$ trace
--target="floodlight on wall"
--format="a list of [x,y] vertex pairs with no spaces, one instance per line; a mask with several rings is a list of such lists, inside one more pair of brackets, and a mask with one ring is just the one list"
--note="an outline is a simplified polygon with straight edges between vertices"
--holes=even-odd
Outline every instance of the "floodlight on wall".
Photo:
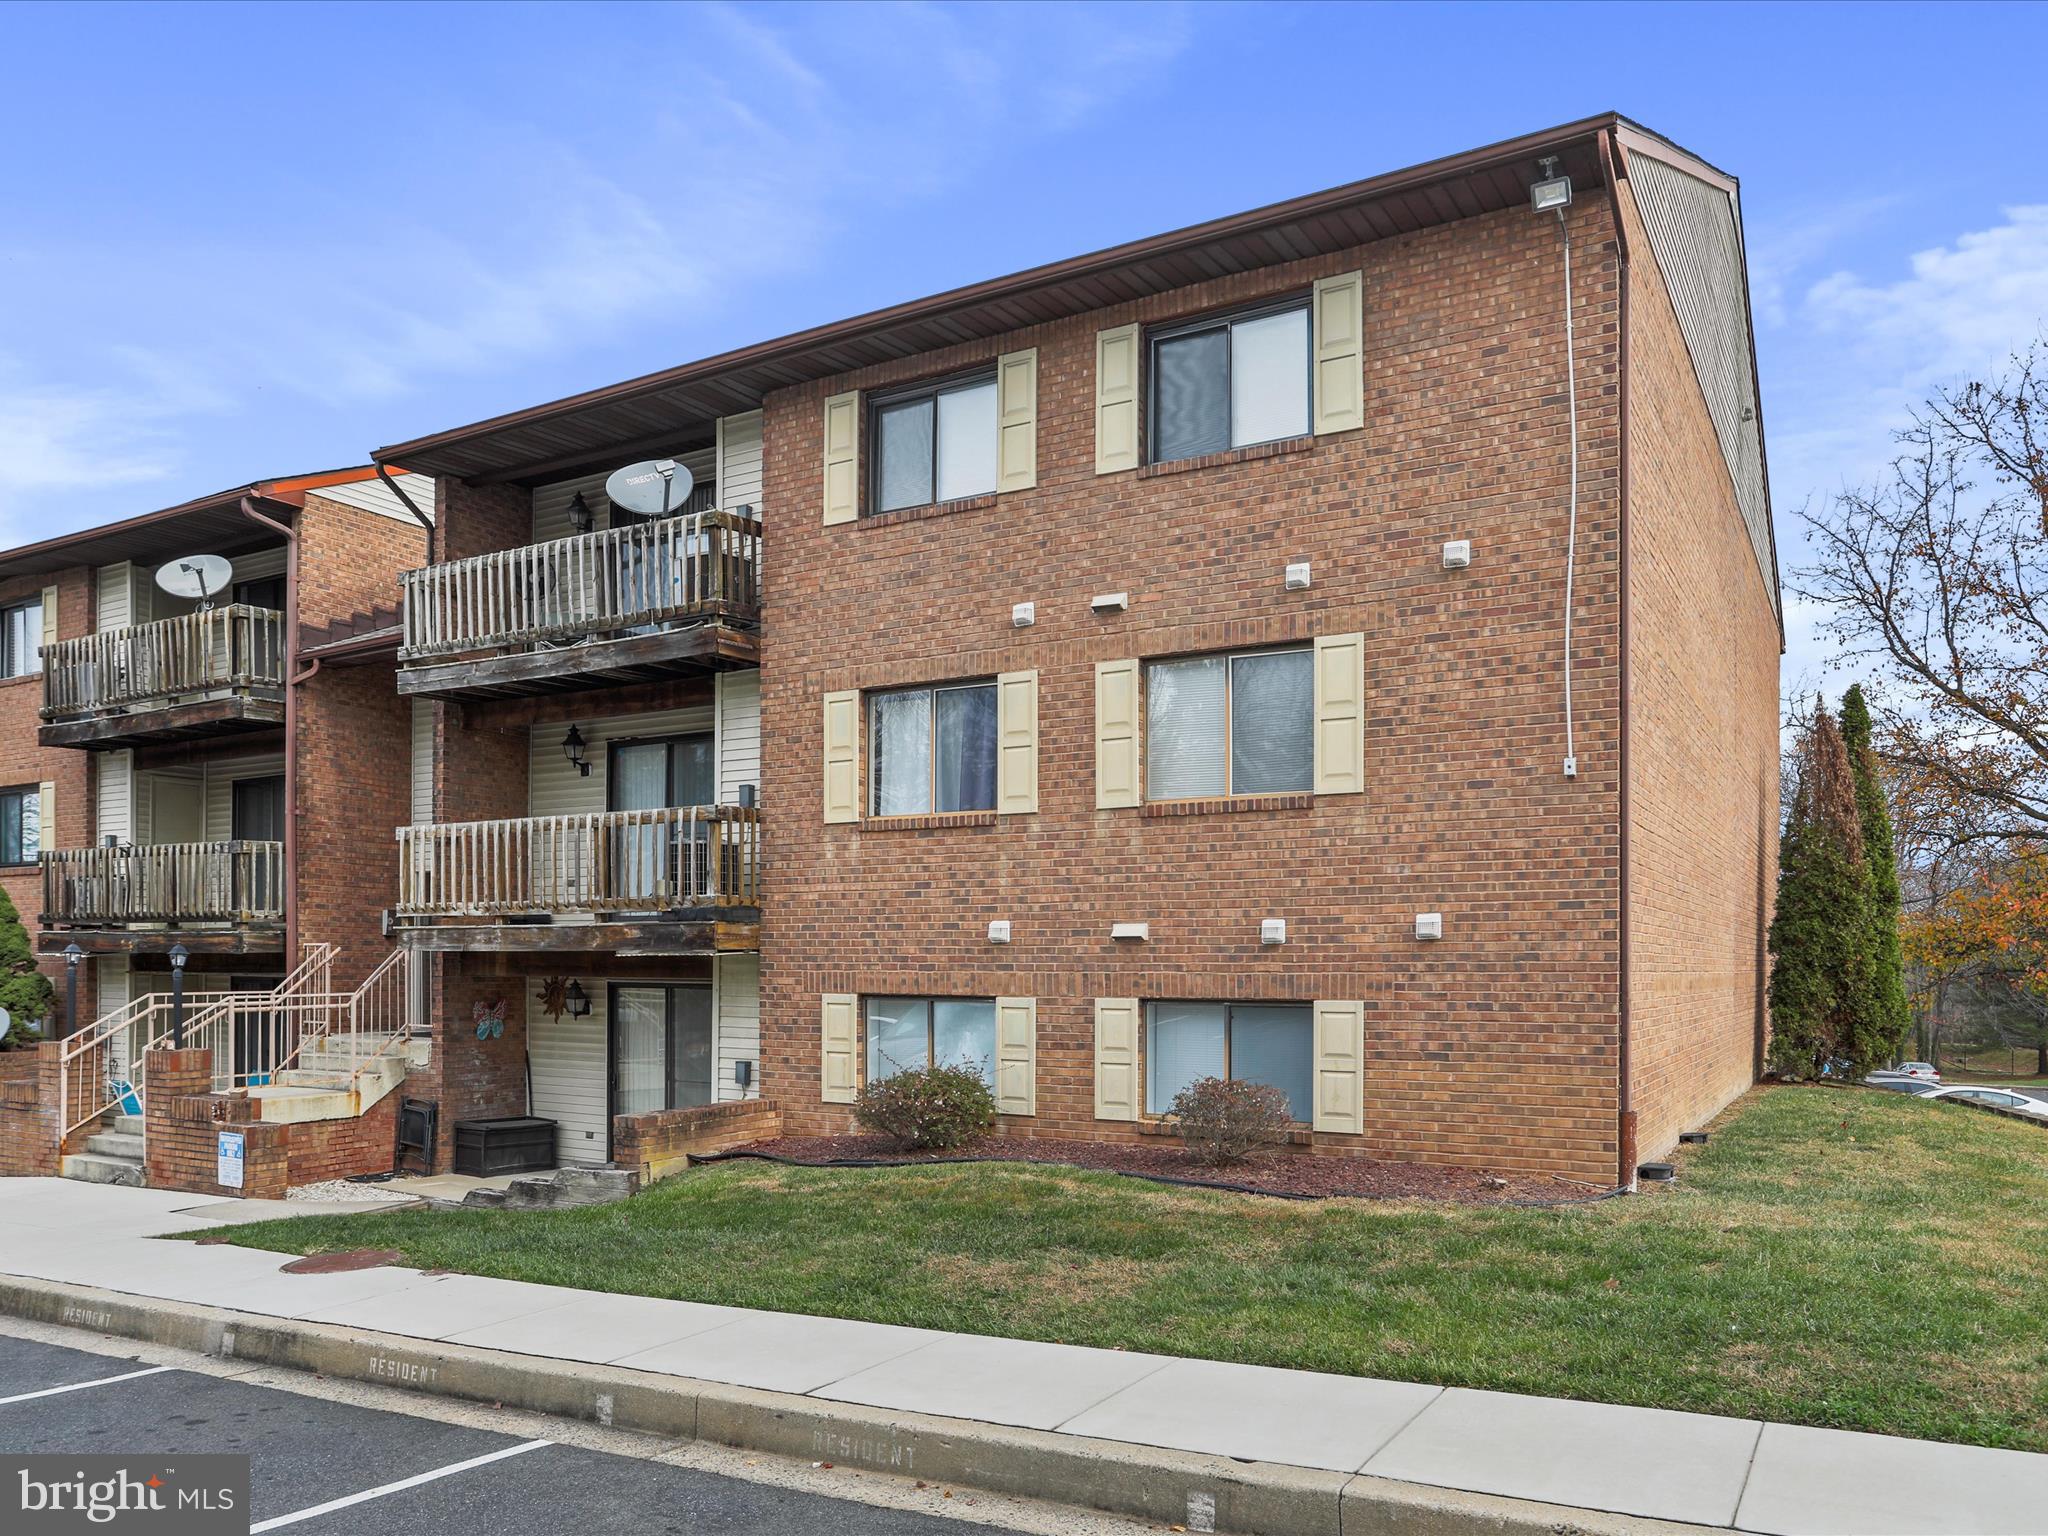
[[568,509],[568,514],[572,530],[577,534],[588,534],[594,530],[594,513],[583,494],[580,490],[574,495]]
[[592,1010],[592,1000],[579,981],[571,980],[564,993],[565,1012],[571,1017],[578,1018],[588,1017]]
[[580,776],[587,777],[591,774],[591,766],[586,757],[586,744],[577,726],[572,723],[561,744],[561,748],[566,760],[576,767]]
[[1536,212],[1560,211],[1571,203],[1573,192],[1569,176],[1557,174],[1558,157],[1544,157],[1539,161],[1540,179],[1533,183],[1530,190],[1532,210]]

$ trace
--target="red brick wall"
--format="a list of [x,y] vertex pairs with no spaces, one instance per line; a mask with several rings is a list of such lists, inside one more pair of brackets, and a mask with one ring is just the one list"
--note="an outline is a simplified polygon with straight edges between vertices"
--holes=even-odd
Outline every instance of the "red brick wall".
[[[243,1095],[212,1093],[212,1052],[205,1050],[163,1051],[152,1058],[145,1144],[145,1168],[148,1187],[227,1197],[281,1199],[289,1188],[364,1173],[388,1171],[392,1166],[398,1093],[388,1095],[364,1115],[347,1119],[278,1123],[255,1120],[256,1103]],[[226,1129],[244,1136],[243,1186],[235,1188],[218,1184],[218,1134]]]
[[[90,754],[77,749],[40,747],[37,737],[44,685],[40,673],[0,680],[0,788],[34,787],[47,780],[57,784],[56,826],[43,828],[43,847],[81,847],[93,839]],[[58,638],[69,639],[90,633],[94,627],[94,595],[89,568],[73,567],[54,576],[30,575],[0,578],[0,605],[38,597],[46,585],[58,586]],[[18,911],[34,944],[43,894],[39,869],[30,864],[0,868],[0,885]],[[56,987],[59,1018],[65,1000],[64,963],[53,956],[38,962]],[[93,967],[87,964],[80,969],[80,1014],[89,1020],[93,1015]]]
[[[457,1120],[524,1115],[527,1111],[525,978],[497,970],[489,956],[453,954],[434,956],[437,966],[433,998],[433,1049],[429,1065],[410,1074],[402,1091],[408,1097],[438,1102],[436,1171],[452,1170],[454,1146],[453,1126]],[[477,1039],[474,1018],[476,1003],[507,1000],[505,1034],[486,1040]]]
[[1673,1147],[1680,1132],[1703,1123],[1751,1083],[1764,1014],[1765,940],[1776,882],[1778,787],[1778,637],[1768,589],[1747,535],[1714,430],[1633,198],[1623,195],[1630,236],[1630,565],[1631,621],[1630,962],[1631,1066],[1641,1159],[1655,1158]]
[[661,1178],[685,1170],[689,1160],[780,1135],[783,1116],[773,1101],[755,1099],[614,1118],[613,1128],[613,1163],[638,1173],[642,1188]]
[[[767,401],[764,770],[769,869],[763,948],[764,1094],[782,1104],[791,1132],[845,1130],[849,1112],[819,1104],[819,993],[1031,994],[1039,998],[1038,1115],[1009,1134],[1134,1135],[1092,1119],[1092,998],[1366,999],[1369,1133],[1341,1144],[1374,1154],[1611,1178],[1615,1166],[1618,1026],[1617,269],[1605,200],[1594,194],[1574,206],[1582,465],[1575,678],[1580,777],[1566,781],[1560,681],[1567,468],[1559,231],[1519,209],[1250,274],[775,394]],[[1368,793],[1278,809],[1171,817],[1094,809],[1093,662],[1276,643],[1353,630],[1368,635]],[[1368,427],[1292,449],[1174,472],[1093,473],[1094,333],[1306,287],[1312,278],[1357,267],[1366,273]],[[908,831],[821,824],[819,715],[823,691],[970,678],[1029,667],[1040,670],[1040,812],[983,826]],[[820,526],[821,399],[831,393],[942,373],[1026,345],[1039,349],[1038,487],[939,515]],[[1411,938],[1416,911],[1443,912],[1445,939],[1425,946]],[[1149,944],[1113,945],[1114,919],[1149,920]],[[1442,571],[1441,543],[1472,538],[1472,568]],[[1129,590],[1129,614],[1092,615],[1092,593]],[[1312,590],[1283,592],[1283,565],[1312,560]],[[1260,918],[1288,919],[1286,946],[1260,947]],[[984,942],[993,917],[1014,923],[1009,947]],[[1013,630],[1010,607],[1035,601],[1037,626]]]
[[301,627],[324,627],[331,621],[398,605],[400,595],[399,574],[426,563],[428,543],[427,531],[411,519],[400,520],[320,496],[317,492],[306,494],[304,512],[299,519],[298,616]]
[[301,940],[338,944],[334,982],[338,988],[354,986],[391,948],[381,929],[382,912],[396,901],[398,857],[395,829],[410,819],[410,704],[398,695],[391,664],[327,666],[301,687],[298,700],[297,797],[298,921]]
[[49,1041],[32,1050],[0,1052],[0,1176],[53,1176],[59,1171],[58,1122],[60,1045]]

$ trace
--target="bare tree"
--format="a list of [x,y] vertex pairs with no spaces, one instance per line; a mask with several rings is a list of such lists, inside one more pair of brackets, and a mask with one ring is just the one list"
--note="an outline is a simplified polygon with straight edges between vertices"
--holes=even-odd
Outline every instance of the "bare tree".
[[1793,590],[1829,609],[1823,626],[1849,656],[1876,658],[1883,674],[1877,746],[1908,797],[1920,803],[1918,834],[1952,842],[2036,838],[2048,833],[2048,442],[2048,350],[2038,343],[1996,380],[1937,393],[1898,437],[1900,453],[1876,487],[1845,493],[1821,511],[1807,513],[1816,559],[1794,575]]

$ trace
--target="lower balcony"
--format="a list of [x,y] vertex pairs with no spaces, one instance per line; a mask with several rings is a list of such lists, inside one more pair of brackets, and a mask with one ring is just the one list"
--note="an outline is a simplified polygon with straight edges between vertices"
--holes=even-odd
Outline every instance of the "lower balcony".
[[62,641],[45,649],[40,745],[115,749],[273,728],[283,720],[285,656],[281,613],[244,604],[228,605]]
[[388,924],[407,945],[434,950],[516,953],[600,953],[633,956],[705,955],[759,951],[760,812],[752,806],[696,806],[400,827],[400,897]]
[[39,944],[42,954],[60,954],[74,942],[87,954],[117,955],[140,949],[158,949],[172,940],[199,954],[263,954],[281,952],[284,942],[285,863],[283,843],[236,839],[228,841],[50,850],[40,857],[43,888]]

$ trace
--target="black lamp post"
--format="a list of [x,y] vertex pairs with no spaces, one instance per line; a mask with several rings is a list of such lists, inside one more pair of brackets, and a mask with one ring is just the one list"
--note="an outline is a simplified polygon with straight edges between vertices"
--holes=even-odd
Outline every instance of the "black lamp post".
[[172,1038],[173,1048],[183,1050],[184,1044],[184,971],[190,954],[182,944],[176,944],[170,949],[168,957],[173,970],[173,999]]
[[78,944],[74,942],[67,946],[63,953],[67,969],[67,998],[63,1034],[68,1035],[76,1030],[78,971],[84,952]]

